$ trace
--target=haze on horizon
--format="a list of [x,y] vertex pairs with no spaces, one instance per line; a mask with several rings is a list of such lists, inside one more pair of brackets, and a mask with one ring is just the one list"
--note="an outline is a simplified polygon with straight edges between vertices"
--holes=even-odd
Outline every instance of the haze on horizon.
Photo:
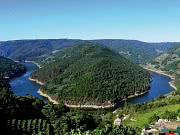
[[125,1],[115,0],[110,1],[108,0],[80,0],[76,1],[72,0],[32,0],[28,2],[25,0],[0,0],[0,41],[12,40],[21,39],[57,39],[61,38],[78,39],[134,39],[144,41],[153,42],[180,41],[180,29],[179,25],[180,21],[180,1],[178,0],[169,1],[169,0],[126,0]]

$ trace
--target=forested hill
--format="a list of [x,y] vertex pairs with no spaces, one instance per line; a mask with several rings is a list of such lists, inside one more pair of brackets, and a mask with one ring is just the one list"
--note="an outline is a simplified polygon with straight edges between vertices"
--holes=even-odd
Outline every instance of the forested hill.
[[136,63],[143,63],[153,58],[154,58],[160,53],[164,52],[169,48],[175,45],[177,43],[172,43],[168,42],[164,43],[152,43],[144,42],[136,40],[130,40],[112,39],[105,39],[103,40],[92,40],[91,42],[99,43],[104,45],[116,51],[123,56],[127,58]]
[[[78,135],[82,134],[83,135],[87,134],[91,135],[100,134],[104,135],[111,134],[117,134],[122,132],[125,134],[135,135],[137,131],[135,128],[127,127],[115,127],[113,124],[113,120],[109,119],[108,124],[109,129],[107,130],[106,121],[101,118],[107,113],[104,111],[87,111],[71,109],[68,108],[62,104],[55,105],[49,102],[46,103],[39,99],[30,95],[20,96],[15,95],[11,90],[8,80],[3,78],[2,81],[0,77],[0,130],[2,134],[13,135],[39,135],[37,134],[46,135]],[[11,60],[1,57],[0,58],[0,62],[1,75],[10,74],[15,72],[22,68],[22,65],[18,66],[16,63]]]
[[[41,112],[44,105],[44,102],[41,100],[36,98],[29,95],[28,95],[21,97],[14,94],[11,90],[10,84],[9,83],[9,79],[4,79],[7,77],[15,77],[22,74],[26,71],[24,66],[17,63],[9,59],[0,56],[0,129],[2,134],[12,135],[31,134],[36,134],[42,131],[51,131],[51,127],[49,123],[42,112]],[[44,123],[43,122],[47,125],[38,126],[38,124]],[[45,128],[40,128],[43,126]]]
[[17,76],[26,72],[26,70],[24,66],[17,63],[9,59],[5,58],[1,56],[0,57],[0,78],[6,77],[11,78]]
[[136,93],[140,93],[146,91],[150,84],[150,77],[148,72],[140,67],[132,63],[128,60],[117,53],[103,46],[93,43],[88,42],[84,43],[79,43],[70,48],[57,53],[54,57],[51,57],[43,61],[44,63],[42,68],[32,74],[31,77],[38,80],[47,83],[42,89],[52,96],[60,100],[66,101],[75,104],[75,103],[88,104],[107,103],[107,101],[113,101],[122,99],[130,95],[134,95]]
[[48,40],[44,39],[46,40],[19,40],[3,42],[0,43],[0,54],[5,55],[3,56],[8,57],[15,60],[32,60],[43,57],[47,57],[52,54],[53,54],[53,51],[62,50],[60,49],[66,48],[71,46],[75,43],[79,41],[80,40],[60,39],[61,40],[51,39],[53,40],[49,39]]
[[[3,42],[0,42],[0,54],[15,60],[35,60],[48,57],[56,52],[65,48],[68,48],[79,42],[86,42],[86,40],[72,39],[40,39],[38,40],[19,40]],[[88,40],[95,43],[99,43],[108,47],[116,51],[125,57],[137,63],[142,63],[152,58],[155,58],[160,52],[165,51],[169,48],[175,45],[175,43],[148,43],[135,40],[131,40],[113,39],[104,39],[100,40]]]
[[167,52],[160,55],[153,60],[146,64],[150,67],[150,68],[163,71],[168,74],[173,75],[171,76],[175,77],[175,84],[180,90],[180,45],[176,45],[175,47],[169,49]]

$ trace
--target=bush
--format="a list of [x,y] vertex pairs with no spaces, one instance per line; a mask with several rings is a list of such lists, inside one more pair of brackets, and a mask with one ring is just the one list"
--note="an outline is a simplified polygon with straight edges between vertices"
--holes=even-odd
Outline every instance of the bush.
[[168,120],[172,119],[176,119],[177,117],[177,113],[175,112],[165,111],[161,116],[161,118],[166,119],[170,119]]
[[148,120],[150,124],[152,124],[156,122],[159,118],[160,117],[155,114],[153,114]]

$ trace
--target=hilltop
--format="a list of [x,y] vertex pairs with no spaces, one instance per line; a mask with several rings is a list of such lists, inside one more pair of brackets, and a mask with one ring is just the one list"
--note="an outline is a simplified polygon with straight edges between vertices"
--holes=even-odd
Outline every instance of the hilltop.
[[117,100],[119,101],[130,96],[140,94],[148,90],[150,83],[150,76],[148,72],[139,66],[134,64],[122,56],[118,53],[108,48],[96,43],[87,42],[85,43],[79,43],[68,49],[66,49],[57,53],[53,56],[46,59],[41,63],[44,66],[38,70],[31,75],[31,78],[36,79],[46,84],[42,87],[43,91],[50,95],[54,98],[60,101],[64,100],[67,104],[78,105],[107,105],[112,103]]
[[143,63],[150,59],[155,58],[159,53],[164,52],[169,48],[174,46],[176,44],[174,43],[169,43],[171,42],[165,43],[149,43],[136,40],[131,40],[115,39],[111,39],[91,40],[69,39],[38,39],[36,40],[18,40],[12,41],[0,42],[0,55],[11,58],[11,59],[16,60],[22,61],[27,60],[34,60],[46,58],[50,56],[63,49],[72,47],[72,46],[77,43],[84,42],[90,41],[88,42],[98,43],[108,47],[117,52],[123,56],[136,63]]

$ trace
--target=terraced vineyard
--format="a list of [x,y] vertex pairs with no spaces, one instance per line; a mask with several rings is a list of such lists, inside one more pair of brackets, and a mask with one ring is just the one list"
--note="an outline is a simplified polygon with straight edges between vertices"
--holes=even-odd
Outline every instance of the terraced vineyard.
[[14,133],[25,134],[36,134],[40,133],[44,135],[48,135],[53,134],[53,128],[49,122],[47,120],[37,119],[24,120],[12,119],[13,120],[8,120],[7,123],[7,127],[9,128],[8,131],[12,130],[10,131]]
[[177,88],[180,89],[180,45],[176,45],[176,46],[168,50],[167,52],[160,55],[153,60],[152,59],[149,63],[148,62],[146,66],[151,69],[158,70],[159,70],[170,75],[175,78],[174,85],[176,85]]

